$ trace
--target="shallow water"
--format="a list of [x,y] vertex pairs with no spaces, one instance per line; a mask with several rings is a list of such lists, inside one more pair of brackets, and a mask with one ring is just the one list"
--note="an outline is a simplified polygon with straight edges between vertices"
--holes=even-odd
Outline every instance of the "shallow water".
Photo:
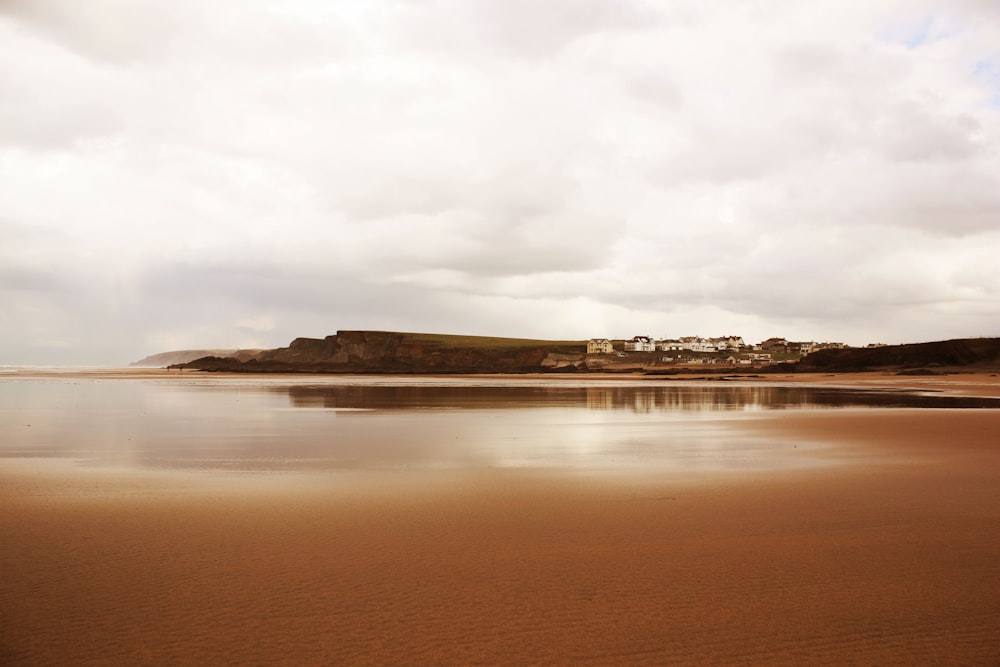
[[258,378],[97,379],[71,377],[0,378],[0,457],[70,458],[83,464],[140,468],[251,471],[365,469],[448,469],[513,467],[588,469],[774,469],[830,462],[808,454],[822,448],[819,443],[779,443],[754,436],[742,425],[764,411],[860,408],[971,408],[1000,406],[1000,400],[913,393],[721,382],[672,384],[632,381],[358,377]]

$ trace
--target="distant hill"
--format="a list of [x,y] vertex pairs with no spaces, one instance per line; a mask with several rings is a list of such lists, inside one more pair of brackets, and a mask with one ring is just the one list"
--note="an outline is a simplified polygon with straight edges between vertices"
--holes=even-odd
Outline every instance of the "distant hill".
[[[193,350],[164,353],[146,358],[132,365],[181,367],[201,370],[258,373],[356,373],[360,374],[519,373],[555,371],[637,372],[642,370],[642,363],[633,363],[633,369],[607,364],[605,360],[588,360],[585,341],[565,341],[377,331],[340,331],[323,339],[297,338],[287,347],[268,350]],[[871,348],[826,349],[809,354],[797,363],[784,363],[754,370],[758,372],[852,372],[880,370],[917,373],[974,369],[1000,371],[1000,338],[975,338]],[[699,369],[699,373],[733,373],[733,367],[721,366]],[[670,372],[694,372],[690,368]]]
[[129,364],[130,367],[164,368],[168,366],[188,363],[197,359],[209,356],[226,357],[244,361],[254,358],[265,350],[218,349],[212,350],[187,350],[169,351],[151,355]]
[[262,351],[250,360],[215,354],[178,363],[183,367],[204,370],[241,372],[377,373],[520,373],[552,370],[571,371],[583,369],[587,341],[559,341],[437,334],[372,331],[339,331],[322,339],[297,338],[288,347]]
[[974,338],[868,348],[824,349],[805,356],[794,368],[799,372],[853,372],[873,370],[891,370],[900,371],[966,369],[973,368],[1000,369],[1000,338]]

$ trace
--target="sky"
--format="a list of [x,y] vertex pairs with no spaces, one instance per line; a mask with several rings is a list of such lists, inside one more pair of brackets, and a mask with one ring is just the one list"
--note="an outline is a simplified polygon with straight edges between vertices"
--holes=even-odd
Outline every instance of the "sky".
[[742,335],[749,342],[778,335],[793,340],[896,343],[1000,335],[1000,0],[629,1],[625,0],[0,0],[0,364],[125,364],[149,354],[173,349],[279,347],[299,336],[322,337],[346,328],[558,339]]

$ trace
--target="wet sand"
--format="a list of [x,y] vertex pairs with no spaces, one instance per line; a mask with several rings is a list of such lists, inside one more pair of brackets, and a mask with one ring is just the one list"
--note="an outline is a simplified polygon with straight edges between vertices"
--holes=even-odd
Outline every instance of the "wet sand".
[[[392,472],[256,476],[79,470],[67,464],[2,461],[0,475],[0,664],[998,664],[1000,645],[1000,410],[846,410],[770,413],[747,421],[746,428],[790,442],[826,442],[833,465],[770,473],[603,474],[560,471]],[[884,379],[901,387],[942,378]],[[997,379],[983,378],[979,393],[988,393]]]

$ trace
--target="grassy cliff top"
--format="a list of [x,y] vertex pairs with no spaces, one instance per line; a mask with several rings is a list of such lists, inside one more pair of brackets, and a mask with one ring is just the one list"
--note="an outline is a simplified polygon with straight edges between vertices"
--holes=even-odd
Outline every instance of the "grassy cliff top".
[[399,335],[410,342],[435,345],[447,347],[505,349],[556,346],[586,346],[587,340],[550,340],[498,337],[426,333],[398,332],[379,332]]

